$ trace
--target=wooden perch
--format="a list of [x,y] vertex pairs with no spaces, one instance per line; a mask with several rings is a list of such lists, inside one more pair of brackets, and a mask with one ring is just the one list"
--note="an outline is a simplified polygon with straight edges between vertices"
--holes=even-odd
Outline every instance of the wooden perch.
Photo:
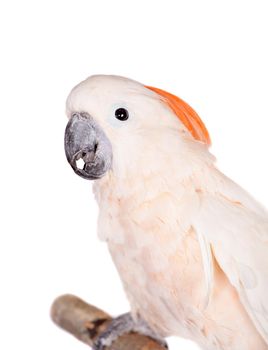
[[[109,323],[112,319],[110,315],[92,305],[88,304],[76,296],[70,295],[64,295],[57,298],[54,302],[51,308],[51,318],[58,326],[70,333],[83,342],[90,346],[91,346],[95,340],[101,333],[107,329]],[[109,350],[166,350],[166,349],[150,338],[137,333],[130,333],[120,337],[110,346],[105,349]]]

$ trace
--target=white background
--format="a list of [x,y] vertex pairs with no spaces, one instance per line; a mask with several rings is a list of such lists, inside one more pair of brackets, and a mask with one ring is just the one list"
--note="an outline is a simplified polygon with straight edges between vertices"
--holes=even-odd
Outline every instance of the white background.
[[[75,176],[64,157],[63,138],[65,123],[65,100],[71,88],[89,75],[99,73],[123,75],[177,94],[191,104],[199,113],[210,131],[213,143],[212,151],[217,157],[219,167],[266,205],[268,204],[267,169],[268,89],[268,14],[267,1],[217,1],[213,0],[157,1],[108,1],[98,0],[1,1],[0,15],[1,51],[0,93],[1,205],[0,282],[0,349],[65,349],[87,349],[84,345],[55,327],[49,319],[49,307],[54,298],[62,293],[74,293],[115,315],[129,309],[117,274],[104,244],[99,242],[96,236],[97,209],[91,191],[91,183]],[[171,349],[193,350],[198,348],[188,341],[171,339]]]

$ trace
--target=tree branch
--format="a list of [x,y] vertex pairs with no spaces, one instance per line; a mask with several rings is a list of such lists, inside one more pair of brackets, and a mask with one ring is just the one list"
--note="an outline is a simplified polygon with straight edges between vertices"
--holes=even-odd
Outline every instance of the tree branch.
[[[80,340],[90,346],[91,346],[98,336],[107,329],[109,323],[112,319],[110,315],[92,305],[88,304],[76,296],[70,295],[64,295],[57,298],[52,305],[51,310],[51,317],[54,323]],[[137,333],[130,333],[122,336],[113,342],[112,346],[105,348],[108,350],[166,350],[166,349],[150,338]]]

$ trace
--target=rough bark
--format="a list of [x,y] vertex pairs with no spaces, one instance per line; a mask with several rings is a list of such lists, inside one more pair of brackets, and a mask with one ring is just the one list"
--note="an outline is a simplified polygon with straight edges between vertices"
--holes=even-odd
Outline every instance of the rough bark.
[[[78,339],[90,346],[92,345],[94,341],[102,332],[106,330],[112,318],[105,312],[85,302],[76,296],[70,295],[64,295],[57,298],[52,305],[51,310],[51,319],[60,327],[73,335]],[[129,333],[118,338],[111,346],[106,348],[106,350],[167,350],[150,338],[137,333]]]

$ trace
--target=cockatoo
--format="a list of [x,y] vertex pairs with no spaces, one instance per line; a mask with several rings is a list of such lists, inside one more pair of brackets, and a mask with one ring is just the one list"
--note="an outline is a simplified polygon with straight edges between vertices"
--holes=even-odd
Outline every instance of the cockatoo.
[[93,349],[102,349],[123,333],[137,330],[154,338],[163,343],[166,336],[178,336],[192,339],[204,350],[268,350],[268,215],[266,210],[244,190],[217,169],[214,156],[209,152],[210,138],[207,129],[195,111],[183,100],[163,90],[145,85],[120,76],[97,75],[90,77],[73,88],[67,100],[67,113],[69,120],[65,133],[65,148],[67,159],[76,173],[86,179],[94,180],[93,190],[99,207],[98,234],[101,239],[107,242],[112,258],[120,275],[125,292],[130,303],[131,312],[115,319],[108,330],[97,339]]

